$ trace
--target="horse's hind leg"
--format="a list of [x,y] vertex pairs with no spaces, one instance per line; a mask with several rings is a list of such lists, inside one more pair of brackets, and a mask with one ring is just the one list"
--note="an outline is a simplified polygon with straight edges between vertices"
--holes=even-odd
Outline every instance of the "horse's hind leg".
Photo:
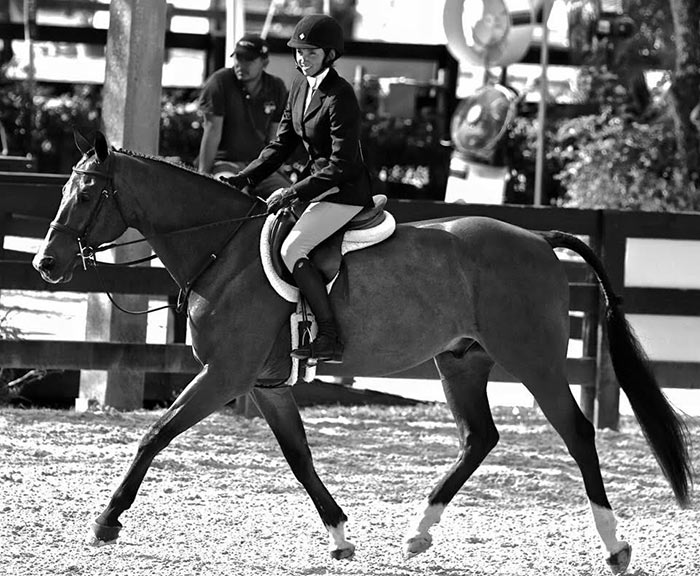
[[499,436],[493,421],[486,391],[488,377],[494,362],[477,343],[473,342],[462,358],[450,352],[437,356],[435,360],[441,379],[447,403],[455,419],[459,434],[460,450],[457,461],[431,492],[425,506],[410,528],[406,538],[404,549],[406,555],[411,557],[428,549],[433,541],[429,532],[430,528],[439,521],[446,506],[498,442]]
[[[567,448],[579,467],[592,511],[596,527],[608,554],[607,562],[614,574],[624,572],[630,562],[631,548],[626,542],[619,540],[616,535],[616,520],[607,497],[602,478],[598,456],[595,444],[595,431],[593,426],[583,414],[571,393],[568,382],[564,374],[564,366],[562,361],[553,366],[547,372],[532,380],[523,383],[530,390],[545,416],[562,438]],[[542,365],[547,365],[544,357]],[[556,369],[555,365],[561,365],[560,369]]]
[[206,367],[191,382],[171,406],[148,431],[140,441],[136,455],[126,473],[103,512],[98,516],[93,525],[94,537],[90,543],[97,545],[115,541],[122,526],[118,517],[132,505],[142,482],[153,460],[176,436],[185,431],[236,397],[235,387],[225,385],[226,379],[222,376],[215,379]]
[[254,388],[251,395],[273,432],[294,475],[303,486],[311,498],[330,536],[329,547],[331,556],[336,559],[349,558],[354,554],[355,546],[345,538],[344,529],[347,518],[317,475],[298,408],[290,387],[286,386],[274,388]]

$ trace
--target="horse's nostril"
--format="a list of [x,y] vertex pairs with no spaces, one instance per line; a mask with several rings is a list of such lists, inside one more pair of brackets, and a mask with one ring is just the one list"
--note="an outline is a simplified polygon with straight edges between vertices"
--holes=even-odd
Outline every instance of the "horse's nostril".
[[41,258],[38,262],[37,268],[42,271],[49,272],[54,266],[55,262],[54,257],[46,256]]

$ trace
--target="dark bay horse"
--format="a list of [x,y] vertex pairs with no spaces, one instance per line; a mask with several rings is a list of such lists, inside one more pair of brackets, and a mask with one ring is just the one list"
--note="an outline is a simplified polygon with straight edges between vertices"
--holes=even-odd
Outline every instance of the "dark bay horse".
[[[425,551],[431,544],[430,527],[439,521],[443,510],[500,439],[491,416],[486,390],[490,369],[497,363],[524,383],[564,442],[580,470],[596,526],[614,572],[624,571],[629,562],[631,547],[616,537],[616,521],[604,487],[594,440],[594,428],[579,409],[567,382],[566,360],[569,331],[569,286],[553,247],[566,247],[578,253],[596,272],[606,300],[608,338],[615,372],[655,455],[681,506],[689,503],[692,479],[685,427],[660,390],[629,327],[600,260],[582,241],[562,232],[534,233],[493,219],[472,217],[399,226],[392,238],[376,246],[346,255],[346,269],[332,289],[331,297],[346,344],[344,362],[347,372],[358,376],[390,374],[434,358],[462,445],[455,463],[429,495],[424,508],[411,525],[404,544],[407,556]],[[279,297],[265,278],[258,247],[264,204],[216,180],[162,160],[111,148],[101,133],[80,148],[84,153],[64,187],[60,207],[33,265],[47,282],[67,282],[82,253],[117,238],[130,226],[142,232],[179,286],[189,290],[188,315],[194,353],[203,368],[142,439],[130,468],[93,526],[96,542],[114,541],[121,527],[119,517],[132,503],[152,461],[175,437],[240,395],[251,393],[278,440],[294,474],[308,492],[331,536],[331,554],[337,558],[350,556],[355,548],[344,536],[345,515],[316,474],[298,410],[289,388],[255,386],[283,376],[271,374],[271,360],[279,358],[279,336],[286,328],[294,305]],[[199,273],[211,253],[217,253],[216,261]],[[236,222],[228,226],[206,225],[223,221]]]

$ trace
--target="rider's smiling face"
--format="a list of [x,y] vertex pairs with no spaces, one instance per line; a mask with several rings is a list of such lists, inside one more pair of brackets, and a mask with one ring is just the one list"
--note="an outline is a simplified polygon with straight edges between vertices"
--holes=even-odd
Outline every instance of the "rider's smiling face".
[[324,50],[320,48],[297,48],[295,51],[295,58],[298,65],[301,69],[305,76],[312,76],[318,73],[322,69],[324,57]]

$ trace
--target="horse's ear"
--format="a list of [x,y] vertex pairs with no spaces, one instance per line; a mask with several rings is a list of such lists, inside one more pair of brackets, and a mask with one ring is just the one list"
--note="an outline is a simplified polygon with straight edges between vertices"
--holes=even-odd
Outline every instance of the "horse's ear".
[[93,146],[96,153],[98,159],[100,163],[104,162],[107,158],[109,154],[109,146],[106,139],[105,135],[101,131],[97,131],[95,134],[94,142]]
[[79,128],[74,127],[73,131],[74,139],[76,145],[80,152],[84,155],[91,151],[93,147],[86,136],[81,132]]

